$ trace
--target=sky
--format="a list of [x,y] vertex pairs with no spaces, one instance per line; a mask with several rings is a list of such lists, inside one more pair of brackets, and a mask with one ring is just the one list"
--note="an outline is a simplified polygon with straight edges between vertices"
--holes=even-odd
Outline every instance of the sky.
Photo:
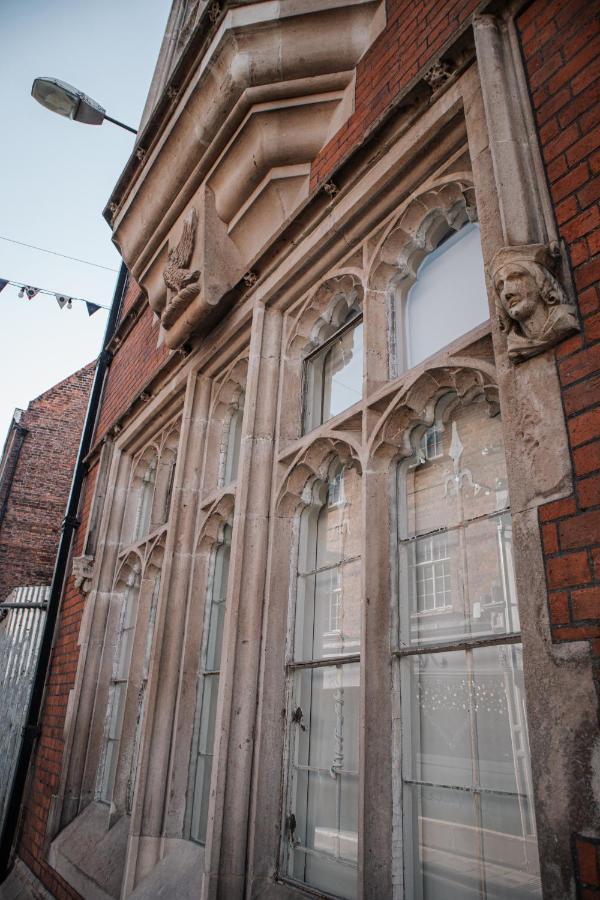
[[[49,112],[31,98],[31,85],[36,76],[53,76],[74,85],[99,102],[111,116],[135,128],[139,125],[172,0],[1,0],[0,29],[3,38],[0,63],[0,236],[106,266],[101,269],[0,240],[0,277],[110,307],[120,261],[102,211],[133,147],[134,135],[107,122],[100,126],[83,125]],[[8,284],[0,293],[0,452],[15,408],[25,408],[29,401],[95,358],[100,350],[108,313],[102,309],[89,318],[85,305],[74,301],[72,309],[60,308],[54,297],[39,294],[33,300],[18,299],[18,288]]]

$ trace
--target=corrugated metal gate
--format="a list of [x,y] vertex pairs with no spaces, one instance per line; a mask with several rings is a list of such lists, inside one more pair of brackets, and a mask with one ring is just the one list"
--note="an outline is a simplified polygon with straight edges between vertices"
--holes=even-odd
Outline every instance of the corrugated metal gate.
[[8,597],[0,606],[0,653],[0,826],[3,822],[6,803],[18,751],[22,727],[25,717],[39,649],[50,591],[49,586],[28,586],[14,589]]

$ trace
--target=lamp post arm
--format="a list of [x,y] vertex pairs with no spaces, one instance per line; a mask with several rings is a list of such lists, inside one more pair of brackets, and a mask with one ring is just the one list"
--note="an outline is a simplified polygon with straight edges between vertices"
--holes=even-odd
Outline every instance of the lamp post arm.
[[111,117],[105,113],[104,115],[104,119],[132,133],[137,135],[137,130]]

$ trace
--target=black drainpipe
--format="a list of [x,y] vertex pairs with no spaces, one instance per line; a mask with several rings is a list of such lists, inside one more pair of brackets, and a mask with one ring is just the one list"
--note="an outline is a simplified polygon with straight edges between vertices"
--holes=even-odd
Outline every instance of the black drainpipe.
[[55,627],[66,577],[73,535],[80,523],[77,517],[81,492],[86,470],[84,460],[91,448],[106,373],[111,361],[111,354],[108,347],[116,329],[127,277],[126,265],[122,263],[115,288],[112,305],[107,323],[101,352],[98,358],[72,481],[66,512],[63,520],[51,586],[45,622],[25,722],[22,729],[20,745],[0,837],[0,884],[10,872],[11,856],[17,830],[25,786],[34,743],[40,732],[39,718],[44,696],[45,685],[54,639]]

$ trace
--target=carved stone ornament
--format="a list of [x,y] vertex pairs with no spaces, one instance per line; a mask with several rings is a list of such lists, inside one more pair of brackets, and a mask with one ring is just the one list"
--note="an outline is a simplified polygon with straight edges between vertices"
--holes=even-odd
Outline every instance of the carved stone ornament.
[[433,92],[439,90],[450,78],[454,72],[453,68],[447,61],[438,60],[424,73],[423,78],[431,88]]
[[184,220],[181,237],[177,246],[169,250],[168,261],[163,273],[164,282],[173,294],[168,300],[164,309],[161,314],[161,324],[167,330],[173,323],[198,295],[200,291],[199,279],[201,274],[199,270],[189,270],[195,243],[198,215],[196,209],[192,208]]
[[90,592],[94,570],[94,556],[84,555],[78,557],[74,557],[72,562],[73,570],[73,575],[75,582],[75,587],[85,594]]
[[514,362],[521,362],[548,349],[569,335],[579,330],[575,309],[558,281],[551,271],[552,261],[546,246],[539,244],[514,247],[501,248],[493,257],[490,268],[496,296],[496,304],[500,327],[507,336],[508,357]]

